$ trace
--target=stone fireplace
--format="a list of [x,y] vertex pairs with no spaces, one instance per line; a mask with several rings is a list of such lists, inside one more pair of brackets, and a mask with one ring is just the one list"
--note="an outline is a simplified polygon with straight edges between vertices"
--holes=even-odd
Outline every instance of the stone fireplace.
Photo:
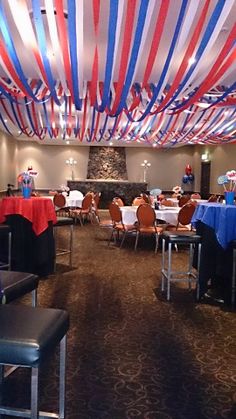
[[106,147],[94,146],[90,148],[89,155],[89,159],[87,173],[87,179],[120,180],[128,180],[126,164],[126,156],[125,147]]
[[139,195],[147,190],[147,183],[143,182],[129,182],[128,179],[126,164],[126,155],[124,147],[110,147],[90,146],[89,159],[87,173],[87,180],[76,180],[66,182],[71,190],[79,190],[85,195],[88,191],[101,192],[101,199],[99,207],[102,208],[108,208],[109,204],[115,196],[121,197],[127,206],[132,203],[133,198]]

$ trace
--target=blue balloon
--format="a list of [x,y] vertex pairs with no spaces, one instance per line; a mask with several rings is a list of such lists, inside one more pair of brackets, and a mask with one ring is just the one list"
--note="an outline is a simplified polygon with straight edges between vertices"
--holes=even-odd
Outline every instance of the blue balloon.
[[188,182],[188,175],[184,175],[182,179],[182,182],[185,184],[189,183]]
[[194,175],[192,173],[188,175],[188,180],[189,182],[193,182],[194,180]]

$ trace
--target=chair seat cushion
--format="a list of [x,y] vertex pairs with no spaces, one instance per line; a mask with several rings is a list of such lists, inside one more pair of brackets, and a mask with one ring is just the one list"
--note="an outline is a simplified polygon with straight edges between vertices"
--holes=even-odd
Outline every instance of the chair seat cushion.
[[0,363],[34,367],[38,365],[49,352],[54,349],[66,333],[69,327],[69,316],[67,312],[63,310],[47,308],[38,308],[20,305],[1,305],[0,310]]
[[6,302],[8,303],[30,292],[35,289],[37,289],[39,281],[39,277],[33,274],[29,273],[20,272],[6,271],[1,271],[1,288],[2,292],[6,298]]
[[154,234],[158,234],[163,232],[163,228],[159,227],[147,226],[148,227],[143,226],[139,226],[138,229],[139,232],[141,233]]
[[172,243],[180,243],[185,244],[196,243],[200,243],[201,241],[201,236],[197,235],[195,232],[189,231],[179,231],[172,232],[168,231],[164,231],[161,237],[166,241]]
[[73,222],[73,218],[69,217],[57,217],[57,221],[56,224],[54,224],[55,227],[59,226],[72,225],[74,221]]

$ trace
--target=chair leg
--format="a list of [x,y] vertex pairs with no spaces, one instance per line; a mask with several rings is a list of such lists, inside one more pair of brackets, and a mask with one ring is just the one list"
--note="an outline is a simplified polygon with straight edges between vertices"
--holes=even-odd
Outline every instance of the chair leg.
[[157,232],[155,235],[155,253],[157,253],[158,245],[159,235]]
[[165,288],[165,277],[163,273],[165,269],[165,241],[166,240],[162,239],[162,270],[161,287],[161,291],[164,292]]
[[69,247],[70,251],[69,256],[69,266],[72,267],[72,260],[73,244],[73,223],[70,227],[70,240]]
[[168,245],[168,268],[167,277],[168,275],[167,282],[167,299],[169,302],[170,298],[170,290],[171,274],[172,258],[172,245],[170,242]]
[[12,241],[12,234],[13,233],[9,232],[8,239],[8,269],[10,272],[11,268],[11,253],[12,243],[11,245]]
[[125,231],[124,230],[122,240],[120,245],[120,249],[121,248],[123,244],[126,237],[127,232]]
[[200,269],[201,255],[201,243],[199,243],[198,246],[198,252],[197,256],[198,260],[197,265],[197,275],[196,292],[196,299],[198,302],[200,297],[200,293],[199,276]]
[[139,231],[137,231],[136,234],[135,245],[134,250],[136,251],[137,250],[137,246],[139,237]]
[[67,342],[66,335],[65,335],[61,341],[60,344],[60,363],[59,384],[59,419],[64,419],[65,417],[65,386],[66,366],[66,340]]
[[31,372],[31,419],[38,419],[39,417],[38,396],[38,378],[39,372],[38,367],[34,368],[35,367],[32,367]]

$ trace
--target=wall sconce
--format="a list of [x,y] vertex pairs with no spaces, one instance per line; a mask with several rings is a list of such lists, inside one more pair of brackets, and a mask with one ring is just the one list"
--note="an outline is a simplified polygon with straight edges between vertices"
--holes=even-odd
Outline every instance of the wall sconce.
[[151,168],[151,163],[150,163],[146,160],[144,160],[142,164],[141,162],[141,167],[143,167],[143,180],[146,184],[146,178],[147,170],[150,166]]
[[73,168],[77,163],[76,159],[75,161],[71,156],[70,158],[66,160],[66,165],[70,166],[71,168],[71,180],[74,180],[74,173]]
[[205,153],[201,155],[201,160],[205,162],[209,161],[209,156],[208,152]]

